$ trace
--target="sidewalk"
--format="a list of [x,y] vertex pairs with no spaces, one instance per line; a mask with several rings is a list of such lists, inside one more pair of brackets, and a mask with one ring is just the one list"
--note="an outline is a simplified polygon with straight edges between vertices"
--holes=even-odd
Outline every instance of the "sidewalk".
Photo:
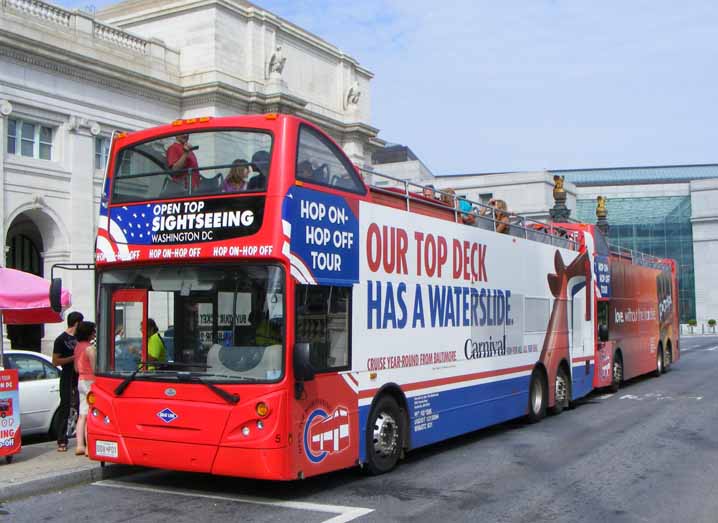
[[4,458],[0,458],[0,502],[13,498],[28,496],[50,490],[57,490],[76,485],[128,474],[138,470],[138,468],[114,464],[101,467],[99,462],[91,461],[87,457],[74,455],[74,440],[71,440],[68,452],[63,453],[57,452],[57,445],[55,441],[27,445],[23,446],[21,452],[15,455],[12,464],[7,464]]

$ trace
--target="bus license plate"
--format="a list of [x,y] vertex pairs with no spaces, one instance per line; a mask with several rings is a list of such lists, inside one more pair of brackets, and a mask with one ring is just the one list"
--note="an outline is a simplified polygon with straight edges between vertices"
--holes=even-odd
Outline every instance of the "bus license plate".
[[118,458],[118,445],[116,442],[102,441],[97,440],[96,443],[96,447],[95,451],[97,456],[105,457]]

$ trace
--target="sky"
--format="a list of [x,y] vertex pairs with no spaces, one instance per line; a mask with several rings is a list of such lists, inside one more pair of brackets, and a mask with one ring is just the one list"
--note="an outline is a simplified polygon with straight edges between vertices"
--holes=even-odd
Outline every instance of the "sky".
[[[695,0],[681,2],[658,0],[430,0],[257,0],[253,3],[306,29],[342,49],[375,74],[371,84],[371,125],[380,129],[380,139],[406,145],[436,174],[447,174],[718,162],[718,31],[718,2]],[[73,8],[93,4],[99,8],[114,2],[62,0],[58,4]]]

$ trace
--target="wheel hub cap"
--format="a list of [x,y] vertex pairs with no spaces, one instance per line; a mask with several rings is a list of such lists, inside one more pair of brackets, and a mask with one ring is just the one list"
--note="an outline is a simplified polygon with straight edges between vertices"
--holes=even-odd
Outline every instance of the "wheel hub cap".
[[383,412],[378,416],[374,425],[373,436],[374,451],[383,456],[388,456],[393,455],[396,451],[398,443],[398,425],[392,416],[387,413]]

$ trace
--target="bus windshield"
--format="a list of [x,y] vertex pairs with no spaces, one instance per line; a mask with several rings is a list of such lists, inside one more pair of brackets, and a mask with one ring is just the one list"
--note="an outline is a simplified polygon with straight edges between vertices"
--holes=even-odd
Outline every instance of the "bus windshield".
[[116,162],[112,194],[112,203],[134,202],[228,193],[266,191],[272,142],[272,136],[265,132],[243,130],[233,131],[208,131],[174,135],[139,143],[121,150]]
[[97,374],[122,375],[135,374],[137,379],[170,377],[182,372],[217,381],[276,381],[283,376],[284,302],[284,272],[279,266],[243,264],[236,266],[207,267],[195,266],[171,267],[148,267],[103,271],[100,276],[100,331],[107,334],[99,337]]

